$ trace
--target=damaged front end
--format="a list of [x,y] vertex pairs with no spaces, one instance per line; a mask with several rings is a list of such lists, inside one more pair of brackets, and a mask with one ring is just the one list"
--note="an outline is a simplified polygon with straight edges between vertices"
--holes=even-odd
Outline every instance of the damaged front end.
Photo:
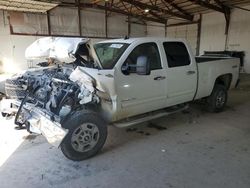
[[81,67],[73,68],[69,66],[58,66],[56,67],[52,67],[40,69],[33,71],[28,71],[22,75],[13,78],[6,81],[6,94],[11,99],[4,99],[1,103],[1,111],[5,113],[16,113],[15,118],[15,124],[22,126],[26,126],[26,129],[30,132],[44,135],[51,144],[58,147],[63,139],[69,131],[62,126],[62,122],[73,112],[86,108],[86,105],[96,105],[101,101],[97,95],[97,90],[95,87],[95,83],[93,78],[84,72],[84,71]]
[[[108,121],[112,119],[117,107],[116,96],[114,84],[114,70],[103,70],[101,65],[95,53],[89,44],[89,40],[85,40],[72,38],[58,38],[42,38],[34,42],[26,51],[26,58],[37,60],[42,67],[28,70],[22,74],[14,76],[10,79],[6,80],[5,87],[7,99],[1,100],[1,110],[2,114],[11,114],[15,115],[15,123],[21,128],[25,127],[30,132],[44,135],[51,144],[58,147],[68,133],[69,126],[64,123],[78,111],[88,110],[97,112]],[[41,61],[45,59],[49,61],[45,63]]]
[[[15,75],[11,79],[7,79],[5,83],[5,90],[7,98],[1,101],[1,110],[2,114],[10,114],[15,115],[15,122],[20,128],[25,126],[28,131],[34,133],[42,134],[47,138],[48,142],[58,147],[68,131],[61,125],[68,116],[78,110],[84,109],[89,105],[96,106],[100,102],[95,85],[95,79],[87,74],[83,69],[87,67],[97,71],[99,67],[98,62],[94,59],[89,39],[57,37],[46,37],[37,40],[26,49],[25,55],[27,60],[38,62],[39,68],[31,69],[19,75]],[[47,60],[47,62],[42,61]]]

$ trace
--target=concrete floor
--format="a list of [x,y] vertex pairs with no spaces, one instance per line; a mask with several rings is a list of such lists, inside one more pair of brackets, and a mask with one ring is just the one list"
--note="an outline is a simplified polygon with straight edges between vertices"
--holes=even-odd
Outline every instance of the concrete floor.
[[82,162],[73,162],[65,158],[59,149],[50,146],[42,136],[30,136],[24,131],[14,131],[12,120],[1,120],[0,127],[0,153],[2,157],[0,165],[0,188],[25,187],[48,187],[101,188],[105,187],[110,188],[137,188],[141,187],[148,188],[250,188],[250,76],[244,76],[238,89],[230,92],[228,106],[224,112],[215,114],[208,113],[202,110],[200,105],[196,104],[191,105],[190,112],[176,114],[153,121],[158,127],[150,126],[146,123],[129,129],[121,129],[110,127],[107,143],[100,154],[93,158]]

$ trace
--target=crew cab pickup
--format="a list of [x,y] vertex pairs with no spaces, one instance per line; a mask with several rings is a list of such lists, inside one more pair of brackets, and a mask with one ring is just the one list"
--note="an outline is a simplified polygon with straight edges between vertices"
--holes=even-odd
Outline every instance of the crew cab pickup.
[[[120,127],[125,127],[163,116],[185,109],[188,103],[195,100],[204,99],[207,103],[208,110],[212,112],[218,112],[222,111],[227,101],[227,92],[230,88],[235,87],[239,76],[239,58],[223,58],[207,56],[195,57],[186,41],[179,39],[157,38],[131,38],[129,39],[117,39],[99,42],[88,48],[82,47],[78,49],[93,49],[82,55],[91,54],[92,60],[87,61],[80,58],[82,65],[72,66],[70,64],[47,67],[27,72],[6,82],[6,93],[18,81],[21,86],[26,92],[15,99],[9,94],[11,105],[19,107],[16,114],[15,123],[19,125],[26,125],[27,131],[43,134],[51,144],[60,147],[65,156],[72,160],[83,160],[93,156],[103,147],[107,136],[107,125],[114,125]],[[82,45],[86,44],[78,42]]]

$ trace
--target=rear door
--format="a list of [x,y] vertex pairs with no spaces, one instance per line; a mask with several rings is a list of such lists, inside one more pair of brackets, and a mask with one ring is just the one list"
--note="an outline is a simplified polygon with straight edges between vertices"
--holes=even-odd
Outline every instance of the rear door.
[[167,78],[166,84],[167,92],[167,104],[170,105],[181,104],[179,103],[187,102],[192,100],[195,94],[197,82],[197,78],[196,65],[195,60],[189,55],[193,53],[191,53],[183,42],[164,42],[163,45],[166,56],[167,62],[166,78]]

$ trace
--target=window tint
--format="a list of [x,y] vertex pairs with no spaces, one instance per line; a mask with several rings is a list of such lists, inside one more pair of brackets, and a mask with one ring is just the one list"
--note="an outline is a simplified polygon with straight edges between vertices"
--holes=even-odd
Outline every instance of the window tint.
[[137,58],[140,56],[146,56],[148,59],[150,66],[151,70],[161,69],[161,62],[159,53],[157,45],[154,43],[143,43],[145,44],[141,44],[134,48],[134,49],[130,54],[125,62],[125,64],[134,65],[136,65]]
[[185,45],[181,42],[164,42],[163,44],[165,52],[167,57],[168,65],[171,69],[171,67],[176,67],[188,65],[190,64],[190,58],[187,50]]

